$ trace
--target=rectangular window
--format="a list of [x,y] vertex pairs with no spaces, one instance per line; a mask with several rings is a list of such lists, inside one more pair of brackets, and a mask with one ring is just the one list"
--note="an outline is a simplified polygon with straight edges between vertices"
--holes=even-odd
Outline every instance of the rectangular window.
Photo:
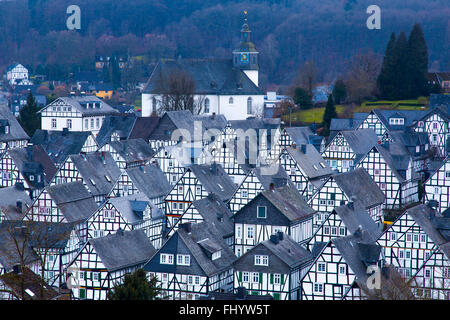
[[268,256],[266,255],[255,255],[254,260],[254,264],[258,266],[268,266]]
[[90,126],[92,130],[94,127],[94,119],[91,119],[90,122]]
[[247,230],[247,238],[252,239],[254,238],[254,228],[252,227],[248,227]]
[[257,209],[257,217],[260,218],[264,218],[264,220],[267,216],[267,208],[264,206],[258,206]]
[[252,278],[252,282],[255,283],[259,283],[259,273],[254,272]]
[[71,129],[72,127],[72,120],[71,119],[67,119],[67,128]]
[[96,128],[99,128],[100,126],[100,120],[98,117],[96,120]]
[[57,128],[57,119],[51,119],[51,127],[53,128]]
[[243,275],[243,282],[248,283],[249,281],[249,274],[248,272],[244,272]]
[[339,274],[342,275],[346,275],[347,271],[347,269],[346,265],[340,265],[339,268]]
[[317,267],[317,271],[322,273],[326,272],[326,263],[322,262],[319,262]]
[[242,196],[243,198],[247,198],[248,196],[248,191],[244,190],[243,192],[242,190]]
[[174,257],[173,254],[169,254],[161,253],[160,256],[160,264],[173,264],[174,260],[173,262]]
[[314,292],[317,293],[323,293],[323,284],[321,283],[314,283]]

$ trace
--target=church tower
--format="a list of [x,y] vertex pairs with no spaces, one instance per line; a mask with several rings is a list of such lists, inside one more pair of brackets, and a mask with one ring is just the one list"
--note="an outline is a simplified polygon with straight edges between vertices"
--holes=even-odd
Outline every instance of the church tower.
[[241,33],[241,37],[239,46],[233,50],[233,66],[242,70],[257,87],[258,85],[258,74],[259,70],[258,61],[258,52],[255,46],[251,41],[251,31],[247,23],[247,11],[244,11],[244,23],[242,26],[240,33]]

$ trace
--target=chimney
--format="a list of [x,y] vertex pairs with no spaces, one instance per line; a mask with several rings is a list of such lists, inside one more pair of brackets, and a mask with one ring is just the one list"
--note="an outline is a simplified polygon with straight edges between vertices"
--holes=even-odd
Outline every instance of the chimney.
[[297,147],[296,143],[293,143],[292,146],[293,149],[296,149]]
[[101,151],[101,160],[103,164],[106,164],[105,156],[105,152],[103,151]]
[[279,243],[279,239],[277,235],[275,234],[274,234],[270,236],[270,241],[275,244],[278,244]]
[[384,140],[383,147],[386,148],[388,151],[390,147],[389,141],[387,139],[385,142]]
[[23,274],[22,273],[22,269],[20,264],[17,264],[13,266],[13,273],[19,275]]
[[246,293],[245,287],[240,286],[240,287],[237,288],[237,293],[236,300],[244,300],[245,298],[245,291]]
[[278,231],[277,234],[279,240],[283,240],[284,238],[284,233],[280,231]]
[[190,233],[191,233],[191,223],[189,222],[187,222],[180,225],[180,226],[185,232]]
[[213,112],[211,117],[214,121],[216,118],[216,114],[217,113]]
[[22,201],[17,201],[16,203],[16,207],[19,212],[22,212]]
[[301,152],[304,154],[306,154],[306,144],[302,144],[301,147]]
[[23,182],[16,182],[15,184],[15,188],[20,191],[24,191],[24,186]]
[[346,206],[352,210],[354,210],[354,202],[353,201],[349,201],[347,204],[348,205]]
[[212,162],[210,168],[211,173],[216,174],[217,174],[218,168],[217,169],[217,164],[216,162]]
[[33,162],[33,145],[32,145],[30,146],[29,146],[26,148],[28,160],[31,162]]
[[269,190],[272,191],[274,191],[275,187],[274,183],[272,181],[269,186]]

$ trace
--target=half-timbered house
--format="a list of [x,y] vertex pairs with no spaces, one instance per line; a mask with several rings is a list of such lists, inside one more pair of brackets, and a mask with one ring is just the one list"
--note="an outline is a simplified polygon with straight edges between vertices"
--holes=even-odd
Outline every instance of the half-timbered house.
[[[416,295],[423,297],[438,297],[444,293],[444,300],[449,289],[448,284],[448,278],[442,282],[434,281],[433,278],[439,280],[444,278],[443,273],[448,265],[448,258],[446,258],[448,243],[450,239],[449,235],[450,225],[448,217],[438,215],[435,202],[431,201],[426,204],[420,204],[414,207],[408,209],[396,219],[393,223],[379,238],[377,242],[383,247],[386,262],[394,266],[406,280],[412,280],[411,285],[416,288]],[[436,259],[438,257],[442,259],[433,268],[425,267],[427,261]]]
[[109,152],[95,152],[86,154],[72,155],[68,158],[58,171],[52,181],[52,185],[77,181],[81,181],[92,195],[99,206],[110,193],[113,187],[121,175],[121,171],[116,164],[114,160]]
[[187,223],[182,225],[168,240],[144,267],[150,276],[156,276],[161,287],[161,296],[167,299],[177,299],[192,300],[197,299],[202,295],[207,295],[211,292],[222,291],[228,292],[233,290],[233,273],[232,264],[236,258],[233,252],[220,236],[216,228],[205,221],[200,223],[193,224]]
[[138,229],[143,229],[155,248],[161,248],[161,243],[164,212],[151,203],[145,195],[138,193],[136,194],[127,196],[110,198],[88,219],[88,238],[96,238],[105,236],[116,232],[119,230],[124,230],[126,231]]
[[70,155],[75,155],[82,153],[95,152],[98,148],[96,140],[94,136],[91,132],[83,132],[69,131],[65,129],[58,131],[40,130],[38,129],[29,142],[35,145],[41,145],[55,165],[58,168],[65,162]]
[[142,165],[144,165],[149,162],[155,153],[146,142],[142,139],[128,139],[130,140],[118,141],[112,141],[107,143],[98,150],[101,151],[105,151],[110,153],[113,158],[116,162],[117,166],[121,169],[130,168]]
[[186,171],[186,164],[183,158],[180,158],[179,149],[175,145],[171,146],[164,146],[159,148],[154,155],[150,163],[157,163],[166,176],[167,179],[171,185],[176,184],[181,177]]
[[231,199],[237,187],[219,164],[213,163],[210,165],[193,165],[189,166],[184,174],[167,195],[165,199],[165,213],[167,217],[168,228],[172,227],[176,221],[193,201],[207,197],[209,193],[213,193],[220,201],[225,202]]
[[279,163],[284,169],[299,192],[307,199],[311,197],[333,173],[327,162],[322,157],[315,147],[310,144],[304,144],[298,145],[294,144],[291,146],[285,147],[280,152]]
[[334,238],[347,236],[351,235],[360,228],[369,231],[369,235],[372,236],[371,241],[376,241],[381,234],[381,225],[376,223],[370,216],[367,210],[358,202],[355,203],[350,201],[344,205],[336,207],[327,217],[308,242],[308,250],[313,251],[314,245],[317,243],[328,243],[328,241]]
[[271,165],[251,168],[244,166],[248,172],[246,176],[237,189],[228,203],[228,205],[233,214],[237,212],[251,200],[264,190],[268,190],[272,187],[276,188],[288,185],[295,188],[294,184],[291,181],[287,173],[282,166],[276,163],[272,163]]
[[150,201],[155,205],[164,210],[164,202],[165,196],[169,193],[172,188],[158,164],[153,164],[138,166],[125,169],[117,180],[108,197],[119,197],[133,195],[139,193],[141,193],[146,196],[148,201]]
[[233,263],[234,275],[234,288],[244,287],[248,294],[257,295],[271,294],[275,300],[298,300],[300,291],[300,280],[304,275],[312,261],[312,254],[304,248],[290,237],[282,232],[277,232],[268,239],[260,243],[240,257]]
[[331,168],[340,172],[346,172],[352,170],[360,159],[367,154],[378,141],[378,137],[372,129],[360,129],[362,130],[343,131],[339,132],[333,137],[331,137],[322,154],[322,156],[328,163]]
[[316,230],[322,223],[330,212],[336,207],[351,201],[355,202],[360,201],[366,210],[368,210],[371,217],[376,221],[383,222],[382,206],[386,200],[384,194],[366,171],[362,167],[355,170],[331,176],[315,194],[311,198],[308,202],[312,208],[321,213],[315,215],[314,226]]
[[17,183],[22,183],[32,199],[35,199],[41,191],[50,181],[56,173],[56,168],[55,166],[43,148],[40,146],[31,145],[23,148],[8,149],[1,157],[1,163],[0,186],[3,187],[13,186]]
[[418,201],[418,184],[420,177],[414,169],[413,160],[411,156],[400,143],[393,141],[386,141],[382,144],[379,144],[373,147],[371,151],[358,163],[358,167],[363,167],[386,196],[385,208],[390,209],[397,209]]
[[425,198],[428,200],[434,200],[438,202],[438,210],[442,213],[450,207],[450,159],[448,156],[444,161],[442,165],[433,173],[430,176],[424,183],[425,189]]
[[235,213],[233,217],[235,232],[235,238],[234,247],[235,253],[238,257],[244,254],[253,247],[259,243],[268,239],[273,234],[279,231],[283,232],[291,236],[294,241],[300,244],[305,244],[311,237],[313,233],[313,216],[315,212],[306,202],[302,196],[293,188],[289,186],[270,189],[262,192]]
[[68,280],[71,284],[73,298],[79,300],[91,299],[96,300],[106,300],[108,292],[113,287],[122,283],[125,274],[132,273],[138,269],[143,267],[146,262],[150,260],[156,251],[143,230],[134,230],[132,231],[121,231],[102,237],[93,239],[89,239],[79,252],[70,263],[68,269],[71,274]]
[[22,148],[26,146],[30,138],[29,137],[20,125],[15,117],[10,110],[6,105],[0,104],[0,154],[3,154],[7,149],[18,148]]

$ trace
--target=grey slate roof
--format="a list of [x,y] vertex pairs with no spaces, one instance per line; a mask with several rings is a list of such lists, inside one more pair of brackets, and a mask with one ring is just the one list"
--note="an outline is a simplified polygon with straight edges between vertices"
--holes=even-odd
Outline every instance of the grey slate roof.
[[[191,225],[191,232],[188,234],[184,228],[180,228],[176,231],[183,242],[184,242],[190,251],[193,257],[199,265],[201,269],[206,275],[211,276],[230,268],[236,257],[232,250],[230,248],[221,238],[220,234],[212,225],[205,221]],[[205,251],[199,244],[199,242],[207,240],[209,244],[221,250],[221,257],[215,260],[210,259]]]
[[[38,173],[43,172],[45,181],[48,182],[52,179],[55,174],[57,170],[55,166],[50,158],[47,154],[45,150],[39,145],[29,145],[29,146],[22,148],[9,149],[7,152],[17,167],[19,171],[23,172],[34,173]],[[27,177],[24,177],[27,181],[29,185],[38,185],[37,181],[29,181]]]
[[[29,195],[23,188],[19,188],[16,186],[12,186],[10,187],[0,188],[0,210],[5,213],[9,216],[18,218],[32,205],[32,201]],[[22,202],[22,212],[20,212],[16,206],[18,201]]]
[[372,147],[378,143],[378,137],[373,129],[359,129],[361,130],[342,131],[342,134],[349,145],[356,155],[355,162],[357,162],[360,158],[368,153],[372,148]]
[[272,190],[265,190],[260,194],[264,197],[278,209],[289,221],[293,222],[311,217],[315,212],[307,203],[297,190],[289,186],[283,186],[285,187],[276,188]]
[[55,164],[62,164],[67,159],[69,155],[79,154],[91,133],[89,132],[63,131],[50,131],[37,129],[30,142],[35,145],[41,145]]
[[409,214],[424,231],[432,240],[436,245],[440,246],[450,241],[450,218],[444,217],[437,217],[434,209],[430,208],[430,206],[426,204],[420,204],[407,210],[407,214]]
[[367,209],[382,204],[385,200],[385,196],[376,183],[372,179],[370,175],[362,168],[354,169],[356,170],[338,174],[332,176],[333,178],[349,199],[355,202],[359,201]]
[[136,139],[141,138],[148,142],[153,131],[155,129],[159,122],[160,118],[156,116],[151,116],[153,117],[137,117],[135,121],[134,125],[130,133],[128,138],[131,139]]
[[131,131],[136,121],[137,117],[133,116],[113,115],[107,115],[104,119],[101,127],[96,137],[96,140],[100,148],[110,141],[111,137],[113,133],[118,133],[121,140],[122,139],[128,139]]
[[305,145],[296,145],[295,148],[291,147],[286,148],[289,153],[293,158],[308,178],[313,179],[330,175],[334,172],[332,170],[328,164],[323,158],[314,146],[310,144]]
[[[28,265],[38,260],[39,258],[30,245],[26,238],[22,233],[20,229],[15,229],[14,225],[8,222],[4,222],[0,224],[0,265],[5,268],[7,272],[12,269],[14,265],[21,264],[21,255],[23,258],[23,260],[27,266]],[[17,249],[16,242],[25,250]]]
[[275,188],[276,188],[288,185],[294,186],[291,180],[286,172],[282,166],[278,164],[273,164],[270,166],[260,166],[252,169],[254,173],[262,185],[265,190],[269,190],[272,183]]
[[[43,110],[53,106],[53,104],[57,102],[62,100],[66,104],[71,106],[81,113],[84,116],[91,116],[113,114],[118,114],[118,111],[113,108],[106,103],[102,100],[95,96],[74,96],[70,97],[61,97],[57,99],[39,111],[42,112]],[[100,108],[86,108],[81,105],[87,103],[100,103]]]
[[168,111],[163,114],[158,123],[153,130],[149,137],[150,140],[161,140],[170,141],[175,130],[185,130],[189,132],[191,141],[198,140],[196,141],[201,141],[203,137],[194,137],[194,117],[189,110],[180,110],[178,111]]
[[314,134],[310,127],[305,126],[303,127],[289,127],[284,129],[291,139],[292,141],[298,145],[304,144],[308,144],[310,140],[310,136],[313,136]]
[[168,181],[166,176],[157,164],[150,164],[143,166],[135,167],[126,169],[127,174],[131,179],[136,188],[150,199],[153,199],[159,197],[164,196],[168,194],[172,188]]
[[223,238],[227,238],[234,235],[234,224],[231,219],[232,213],[227,206],[227,205],[222,202],[215,199],[213,195],[193,202],[194,207],[196,208],[203,219],[215,227],[219,233]]
[[195,94],[202,94],[240,95],[261,95],[265,94],[247,77],[243,71],[233,67],[232,59],[181,59],[175,60],[165,59],[159,61],[152,73],[142,93],[151,93],[155,94],[162,93],[165,81],[172,75],[183,72],[192,78],[195,83]]
[[[121,171],[116,164],[109,152],[96,152],[92,153],[88,153],[84,155],[71,155],[70,158],[83,178],[91,194],[95,196],[102,195],[107,195],[112,189],[117,180],[121,176]],[[110,180],[109,182],[105,176],[109,176]],[[90,181],[94,181],[95,185]]]
[[360,228],[367,231],[368,237],[371,241],[375,241],[378,239],[382,232],[366,210],[358,203],[354,203],[353,208],[348,204],[343,205],[335,208],[334,210],[338,215],[344,223],[350,233],[352,234]]
[[98,206],[81,181],[80,181],[50,186],[46,189],[49,194],[63,214],[68,223],[84,221],[87,219],[97,210]]
[[[401,130],[413,124],[418,121],[429,112],[425,110],[424,111],[416,110],[386,110],[376,109],[371,112],[375,113],[389,131],[394,130]],[[389,118],[398,118],[400,117],[404,118],[404,125],[389,125]]]
[[143,139],[128,139],[130,140],[116,141],[109,142],[109,144],[127,163],[140,162],[144,162],[152,158],[155,152]]
[[144,194],[139,193],[127,196],[109,198],[108,201],[117,209],[127,222],[134,225],[135,224],[142,223],[143,221],[142,217],[138,215],[134,212],[134,203],[139,203],[143,207],[147,205],[151,207],[151,216],[152,220],[161,219],[163,218],[164,214],[161,210],[148,201],[148,199]]
[[9,106],[0,104],[0,119],[7,120],[9,125],[10,129],[8,134],[0,134],[0,142],[4,142],[16,140],[29,140],[29,137],[20,125],[16,118],[8,107]]
[[395,269],[390,267],[383,267],[381,271],[381,291],[377,292],[368,289],[367,284],[368,277],[367,270],[368,266],[372,265],[376,265],[381,258],[380,256],[382,248],[374,242],[368,239],[363,231],[361,234],[356,234],[344,237],[334,238],[331,241],[336,247],[349,267],[355,274],[356,278],[355,281],[364,293],[374,298],[395,299],[411,297],[411,292],[401,284],[401,277]]
[[89,243],[93,246],[95,251],[98,255],[105,266],[110,272],[125,268],[142,264],[150,260],[156,251],[151,242],[143,230],[135,230],[131,231],[121,231],[102,237],[89,240]]
[[231,199],[235,192],[237,188],[236,184],[232,180],[220,164],[214,163],[210,165],[207,164],[201,165],[194,164],[189,166],[187,170],[191,170],[200,182],[207,192],[215,194],[221,201],[225,201]]
[[279,239],[278,243],[274,243],[271,239],[261,242],[261,245],[265,247],[279,258],[291,268],[304,264],[312,260],[312,256],[310,252],[305,249],[301,245],[296,242],[288,235],[284,234],[282,240]]

